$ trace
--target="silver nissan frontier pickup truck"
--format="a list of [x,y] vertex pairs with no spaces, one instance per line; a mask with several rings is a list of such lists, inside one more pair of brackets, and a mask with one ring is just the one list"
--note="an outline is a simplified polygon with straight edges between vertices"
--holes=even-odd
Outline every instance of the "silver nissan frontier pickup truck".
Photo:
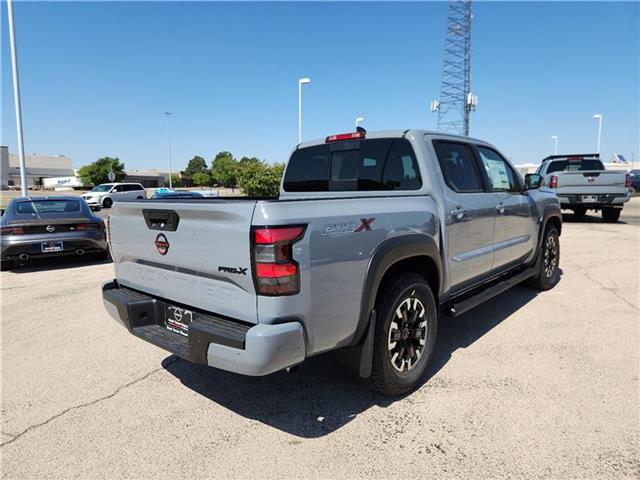
[[246,375],[264,375],[295,366],[311,356],[332,350],[375,389],[387,395],[400,395],[417,386],[434,352],[439,314],[457,316],[524,280],[542,291],[552,288],[559,280],[559,237],[562,225],[559,201],[552,191],[542,187],[542,176],[530,173],[523,180],[501,153],[489,143],[474,139],[412,129],[369,133],[362,129],[352,133],[340,134],[298,145],[290,156],[277,198],[224,198],[140,200],[114,203],[110,217],[109,238],[116,278],[103,286],[104,304],[109,314],[136,336],[190,361]]

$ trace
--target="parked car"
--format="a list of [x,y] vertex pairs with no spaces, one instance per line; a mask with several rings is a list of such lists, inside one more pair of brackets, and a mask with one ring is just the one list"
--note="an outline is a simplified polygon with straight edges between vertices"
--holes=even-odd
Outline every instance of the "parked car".
[[353,133],[335,135],[296,146],[288,162],[278,198],[210,198],[188,202],[166,199],[116,203],[110,217],[111,246],[116,278],[102,287],[106,310],[134,335],[191,361],[247,375],[264,375],[300,364],[306,358],[333,349],[378,391],[390,395],[403,394],[418,385],[434,351],[439,311],[455,317],[526,279],[538,290],[548,290],[559,282],[560,235],[562,224],[559,200],[549,188],[540,188],[542,177],[532,173],[523,178],[494,146],[480,140],[418,130],[404,130],[368,133],[361,129]]
[[57,196],[53,197],[41,196],[15,198],[10,201],[0,221],[0,255],[2,270],[12,269],[16,263],[21,264],[34,258],[67,255],[92,255],[98,258],[108,258],[108,253],[104,222],[101,218],[94,215],[85,201],[77,196]]
[[629,176],[631,187],[631,194],[634,195],[638,194],[639,191],[640,193],[640,170],[636,169],[629,171]]
[[125,201],[129,200],[142,199],[147,197],[144,187],[138,183],[109,183],[98,185],[88,192],[81,196],[91,206],[100,206],[106,208],[110,208],[115,201]]
[[151,198],[154,199],[158,199],[162,198],[167,199],[175,199],[204,198],[203,195],[198,192],[185,190],[173,190],[169,191],[162,191],[160,192],[156,191]]
[[544,158],[537,172],[544,177],[544,184],[553,189],[560,200],[561,208],[573,210],[575,216],[585,216],[588,210],[600,211],[605,222],[614,223],[618,221],[624,203],[628,201],[631,195],[629,189],[631,182],[629,175],[622,171],[606,170],[599,158],[599,154],[573,154],[571,155],[554,155]]

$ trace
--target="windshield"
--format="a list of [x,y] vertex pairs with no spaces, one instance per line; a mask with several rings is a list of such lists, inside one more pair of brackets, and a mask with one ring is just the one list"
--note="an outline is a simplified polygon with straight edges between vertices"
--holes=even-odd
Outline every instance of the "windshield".
[[15,207],[15,213],[24,215],[27,214],[36,214],[59,213],[76,212],[80,211],[80,202],[77,200],[63,200],[57,199],[55,200],[44,200],[22,201],[16,202]]
[[108,192],[113,186],[113,184],[102,184],[94,187],[91,191],[92,192]]

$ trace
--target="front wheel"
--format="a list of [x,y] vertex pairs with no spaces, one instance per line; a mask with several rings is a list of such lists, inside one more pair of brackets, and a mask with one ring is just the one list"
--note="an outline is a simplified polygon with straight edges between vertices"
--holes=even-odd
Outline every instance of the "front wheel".
[[538,272],[529,282],[531,286],[539,290],[544,291],[551,289],[558,283],[560,276],[559,268],[560,252],[559,234],[555,227],[549,226],[546,231],[543,240],[541,250],[539,254],[541,257],[538,262],[539,266]]
[[434,350],[437,327],[437,312],[435,299],[429,286],[422,276],[408,272],[397,275],[381,287],[380,299],[377,304],[377,314],[374,335],[374,345],[371,375],[368,380],[372,387],[384,395],[394,396],[406,393],[416,387],[426,368]]
[[622,209],[608,207],[602,209],[602,217],[604,222],[609,223],[616,223],[619,219]]
[[102,204],[104,208],[111,208],[112,204],[113,204],[113,200],[110,198],[105,198]]

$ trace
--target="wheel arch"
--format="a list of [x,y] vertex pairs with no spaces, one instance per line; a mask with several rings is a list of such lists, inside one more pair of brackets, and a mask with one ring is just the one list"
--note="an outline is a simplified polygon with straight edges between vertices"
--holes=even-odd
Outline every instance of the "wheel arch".
[[379,297],[381,289],[385,282],[400,271],[408,271],[416,273],[424,277],[430,286],[437,302],[441,295],[442,282],[442,263],[438,246],[435,239],[429,236],[421,234],[411,234],[386,240],[377,247],[369,262],[366,272],[357,327],[350,345],[356,345],[360,343],[369,325],[370,317]]

